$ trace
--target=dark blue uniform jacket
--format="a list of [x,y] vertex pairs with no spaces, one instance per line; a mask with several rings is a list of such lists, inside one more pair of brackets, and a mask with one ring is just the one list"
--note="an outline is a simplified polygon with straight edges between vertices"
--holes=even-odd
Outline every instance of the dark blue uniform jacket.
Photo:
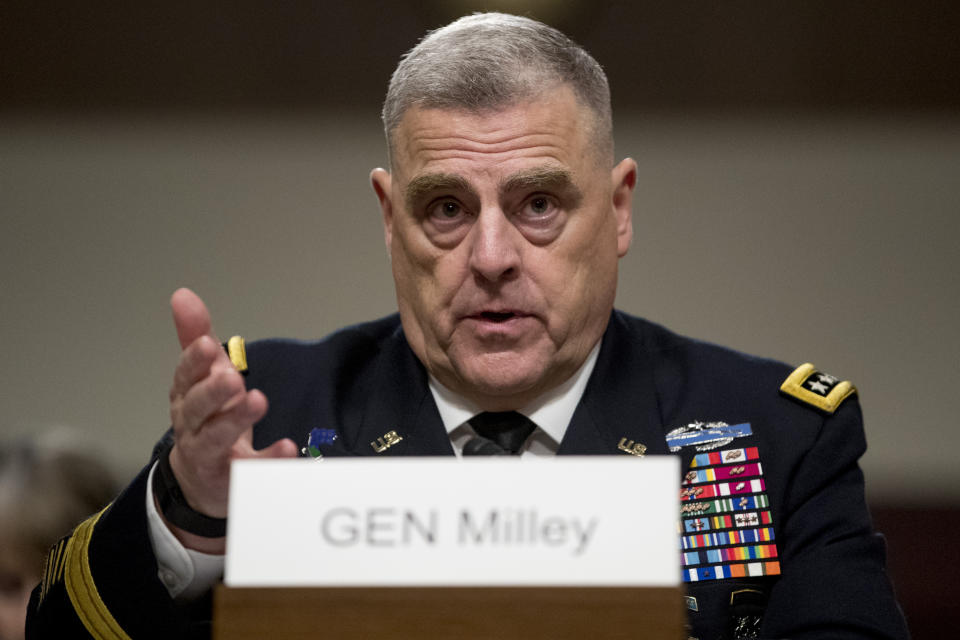
[[[673,453],[682,457],[680,543],[691,637],[702,639],[746,637],[789,638],[906,638],[908,633],[885,572],[884,540],[873,531],[864,496],[863,476],[857,462],[866,447],[859,404],[850,396],[830,414],[779,390],[793,368],[679,336],[644,320],[614,311],[602,342],[598,362],[559,449],[559,455],[631,455],[641,443],[648,455]],[[254,428],[257,448],[287,436],[304,447],[312,428],[336,430],[337,438],[321,447],[324,455],[399,456],[453,455],[452,448],[430,392],[425,371],[404,338],[397,315],[344,329],[320,341],[265,340],[248,345],[248,387],[262,389],[271,402],[268,415]],[[209,635],[209,600],[184,606],[173,603],[159,579],[146,528],[145,487],[148,466],[110,507],[84,524],[53,549],[43,585],[36,590],[29,610],[28,637],[106,637],[188,637]],[[376,440],[393,430],[403,439],[385,450]],[[632,487],[617,488],[627,498]]]

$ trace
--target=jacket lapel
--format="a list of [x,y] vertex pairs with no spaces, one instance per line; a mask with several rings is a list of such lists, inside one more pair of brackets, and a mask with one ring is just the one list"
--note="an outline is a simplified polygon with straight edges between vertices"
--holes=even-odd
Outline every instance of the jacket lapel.
[[[629,325],[614,311],[602,341],[597,363],[559,448],[558,455],[646,455],[669,454],[664,435],[654,376],[655,363],[646,347],[642,328],[635,324]],[[369,390],[358,425],[343,425],[341,439],[320,449],[324,455],[383,456],[418,456],[453,455],[453,449],[427,384],[427,373],[406,342],[400,327],[385,343],[370,380],[363,386]]]
[[392,336],[387,340],[378,356],[371,378],[364,386],[367,390],[362,416],[357,425],[343,425],[342,436],[338,442],[320,450],[326,455],[378,456],[379,457],[453,455],[453,450],[427,383],[426,371],[406,342],[402,329],[398,327]]
[[664,438],[654,379],[654,363],[645,347],[644,338],[638,326],[629,326],[614,312],[603,337],[597,363],[558,451],[559,455],[649,455],[669,453]]

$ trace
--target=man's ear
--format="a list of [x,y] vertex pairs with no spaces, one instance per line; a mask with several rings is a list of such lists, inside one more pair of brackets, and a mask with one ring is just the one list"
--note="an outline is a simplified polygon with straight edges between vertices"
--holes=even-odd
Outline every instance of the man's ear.
[[617,224],[618,250],[618,256],[622,257],[626,255],[632,241],[633,230],[632,225],[632,198],[637,178],[637,164],[632,158],[626,158],[613,168],[611,173],[612,183],[612,205]]
[[376,168],[371,172],[370,177],[371,183],[379,202],[382,214],[384,230],[385,243],[389,254],[392,243],[393,205],[391,198],[391,191],[392,177],[390,173],[381,168]]

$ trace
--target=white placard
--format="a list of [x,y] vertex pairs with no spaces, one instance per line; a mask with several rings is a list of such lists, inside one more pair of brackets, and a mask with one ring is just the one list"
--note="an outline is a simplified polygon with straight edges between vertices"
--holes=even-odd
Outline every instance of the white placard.
[[506,458],[448,458],[236,460],[232,467],[225,581],[229,586],[534,586],[675,586],[681,581],[677,537],[679,467],[674,456],[604,457]]

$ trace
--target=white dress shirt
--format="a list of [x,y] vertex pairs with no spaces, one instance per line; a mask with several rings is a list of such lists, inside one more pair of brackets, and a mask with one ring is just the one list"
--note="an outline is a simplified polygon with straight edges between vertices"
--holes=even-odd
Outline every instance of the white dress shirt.
[[[555,455],[580,400],[596,362],[599,350],[598,343],[578,371],[566,381],[517,411],[531,420],[537,427],[518,452],[521,457]],[[449,390],[431,376],[429,385],[443,423],[449,435],[456,455],[460,458],[464,444],[477,435],[467,421],[484,410],[467,399]]]
[[[225,556],[207,554],[185,548],[167,528],[155,506],[152,489],[153,475],[156,469],[155,464],[147,480],[146,507],[149,534],[158,565],[158,576],[172,597],[179,600],[195,599],[213,587],[222,578]],[[555,455],[563,438],[596,363],[599,350],[598,342],[578,371],[566,381],[517,411],[531,420],[537,427],[521,448],[518,454],[522,457]],[[467,399],[449,390],[430,376],[429,387],[457,457],[461,457],[464,444],[477,434],[467,421],[484,410]]]

